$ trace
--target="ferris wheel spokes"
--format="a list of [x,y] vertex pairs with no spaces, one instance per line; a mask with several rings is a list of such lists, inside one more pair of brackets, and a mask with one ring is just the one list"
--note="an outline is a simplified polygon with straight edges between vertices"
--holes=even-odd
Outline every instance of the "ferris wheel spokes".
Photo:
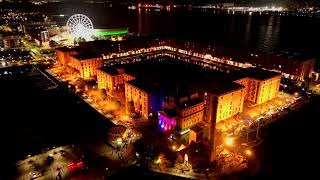
[[70,31],[74,38],[78,39],[80,37],[85,39],[86,40],[91,40],[91,38],[93,31],[93,25],[91,20],[86,16],[82,14],[73,14],[68,20],[66,25],[70,30]]

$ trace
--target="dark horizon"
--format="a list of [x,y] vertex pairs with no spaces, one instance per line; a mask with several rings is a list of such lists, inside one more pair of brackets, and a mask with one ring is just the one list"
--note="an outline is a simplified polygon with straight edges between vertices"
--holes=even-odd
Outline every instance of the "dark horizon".
[[[236,6],[257,6],[255,7],[262,6],[281,6],[290,8],[305,7],[311,7],[315,6],[316,7],[320,5],[320,2],[316,0],[303,1],[297,0],[94,0],[92,1],[111,3],[116,4],[120,4],[124,5],[128,4],[149,3],[165,5],[177,4],[180,5],[202,5],[228,3],[232,3]],[[80,1],[76,0],[56,0],[63,3],[75,3],[79,4],[85,2],[85,0]],[[22,2],[34,2],[37,0],[24,0]],[[12,2],[19,2],[22,0],[12,0],[14,1],[9,1]],[[4,3],[7,0],[3,0]],[[52,0],[48,0],[49,2]],[[54,0],[51,1],[55,2]]]

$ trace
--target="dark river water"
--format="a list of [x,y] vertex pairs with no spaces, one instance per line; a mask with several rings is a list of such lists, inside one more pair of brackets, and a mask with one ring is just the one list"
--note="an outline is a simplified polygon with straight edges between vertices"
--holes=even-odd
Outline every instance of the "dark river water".
[[281,50],[285,50],[303,52],[313,54],[316,56],[320,55],[319,49],[320,35],[320,18],[300,17],[295,16],[263,15],[255,14],[251,15],[245,14],[229,14],[225,12],[220,12],[212,10],[196,10],[190,11],[181,9],[169,11],[164,10],[158,11],[153,9],[129,10],[125,8],[116,7],[110,8],[103,5],[77,4],[71,5],[57,5],[57,7],[51,7],[45,10],[53,14],[64,14],[69,15],[65,18],[57,18],[58,21],[63,24],[67,22],[67,17],[73,14],[78,13],[87,15],[93,22],[95,28],[125,27],[129,27],[130,31],[135,33],[170,37],[182,39],[188,39],[200,42],[212,42],[229,47],[249,49],[257,50],[269,53]]

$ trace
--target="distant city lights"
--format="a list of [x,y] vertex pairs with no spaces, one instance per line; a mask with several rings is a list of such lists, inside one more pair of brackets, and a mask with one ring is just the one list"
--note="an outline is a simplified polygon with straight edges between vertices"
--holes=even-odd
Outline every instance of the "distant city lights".
[[265,12],[269,11],[276,12],[280,12],[286,10],[285,8],[281,7],[276,7],[274,6],[270,7],[267,6],[263,7],[231,7],[227,8],[228,10],[237,11],[252,12],[250,13],[255,12]]

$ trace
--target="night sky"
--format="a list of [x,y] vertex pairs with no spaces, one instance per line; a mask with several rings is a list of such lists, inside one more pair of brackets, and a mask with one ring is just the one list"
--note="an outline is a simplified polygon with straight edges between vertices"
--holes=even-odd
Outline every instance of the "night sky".
[[[263,6],[273,6],[271,5],[280,6],[299,6],[303,5],[305,6],[309,5],[310,6],[314,5],[318,5],[320,4],[320,0],[110,0],[108,1],[113,1],[114,3],[125,2],[133,3],[144,2],[150,3],[169,4],[173,3],[176,4],[201,4],[205,3],[205,4],[209,3],[222,2],[234,2],[235,4],[242,5]],[[63,2],[81,2],[78,0],[60,0]],[[99,0],[102,1],[104,0]]]
[[[301,7],[320,6],[320,0],[94,0],[96,1],[100,1],[111,2],[114,4],[127,4],[148,3],[157,3],[163,5],[175,4],[184,5],[204,5],[218,3],[231,2],[235,3],[236,6],[280,6],[292,8]],[[66,2],[79,3],[79,4],[85,1],[86,0],[59,0],[62,2]],[[11,0],[11,2],[15,2],[14,1],[18,2],[25,1],[25,2],[30,1],[38,1],[36,0]],[[0,0],[1,3],[2,0]]]

